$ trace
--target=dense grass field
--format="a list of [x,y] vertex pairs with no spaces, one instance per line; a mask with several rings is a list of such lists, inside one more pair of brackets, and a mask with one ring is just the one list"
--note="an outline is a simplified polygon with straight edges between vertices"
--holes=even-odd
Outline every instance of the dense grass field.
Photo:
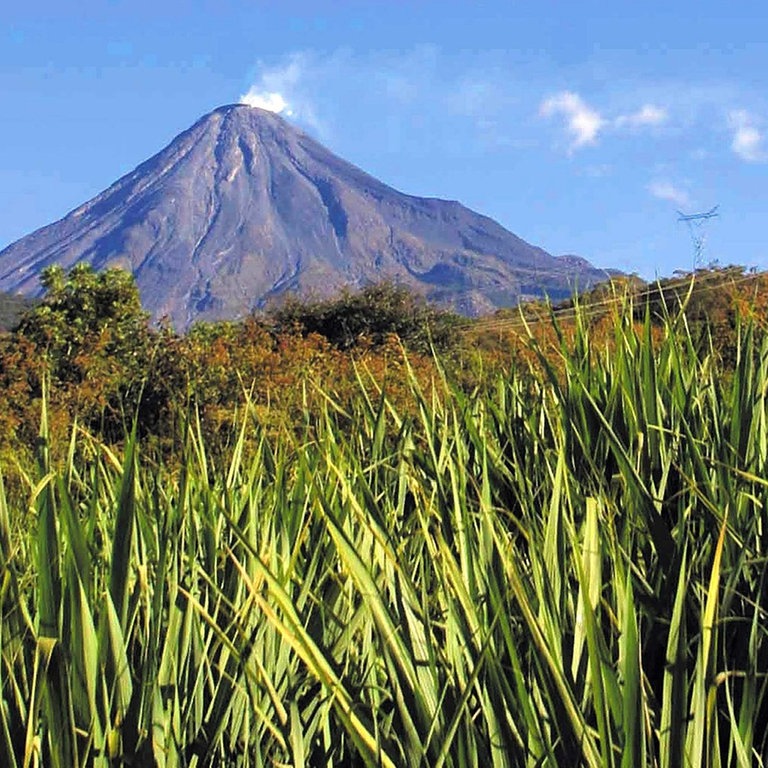
[[297,425],[263,428],[264,410],[247,401],[232,415],[228,450],[211,452],[192,411],[179,431],[177,460],[160,459],[134,437],[109,447],[75,425],[66,456],[49,455],[44,404],[36,471],[23,470],[23,491],[0,492],[0,766],[266,766],[763,766],[768,740],[768,348],[747,325],[740,329],[731,369],[693,343],[683,313],[657,327],[634,321],[631,306],[616,311],[608,341],[594,342],[586,312],[556,354],[532,351],[536,368],[499,376],[476,393],[460,390],[438,374],[429,386],[407,371],[409,408],[379,392],[361,364],[359,396],[341,403],[328,391],[314,391]]

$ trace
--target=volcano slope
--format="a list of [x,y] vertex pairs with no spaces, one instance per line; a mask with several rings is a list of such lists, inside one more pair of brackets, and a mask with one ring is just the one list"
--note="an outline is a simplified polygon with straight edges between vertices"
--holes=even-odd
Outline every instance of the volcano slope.
[[323,297],[345,286],[358,287],[387,279],[405,285],[463,314],[475,315],[517,303],[522,298],[546,295],[558,298],[606,279],[607,273],[578,258],[553,256],[529,244],[490,219],[456,202],[404,195],[342,159],[274,113],[243,105],[228,105],[212,111],[174,139],[167,147],[70,214],[10,245],[0,253],[0,290],[40,295],[39,273],[48,265],[59,264],[66,269],[81,261],[98,268],[120,266],[134,273],[144,305],[156,319],[165,316],[180,330],[197,320],[235,319],[263,307],[285,292]]

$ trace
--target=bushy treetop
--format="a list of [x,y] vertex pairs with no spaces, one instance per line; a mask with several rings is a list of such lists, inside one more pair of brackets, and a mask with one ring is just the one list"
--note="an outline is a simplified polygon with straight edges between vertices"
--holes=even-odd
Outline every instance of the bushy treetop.
[[108,331],[112,345],[120,345],[146,334],[149,314],[142,309],[139,293],[132,275],[124,270],[113,268],[97,273],[89,264],[77,264],[67,273],[58,265],[47,267],[41,275],[41,282],[46,291],[41,303],[26,313],[19,324],[18,332],[50,350],[61,351],[82,344],[87,338],[100,335]]
[[423,297],[412,292],[406,287],[389,282],[382,282],[365,287],[358,291],[346,289],[336,298],[314,301],[290,298],[272,314],[279,332],[297,328],[306,334],[315,333],[325,337],[334,346],[340,349],[349,349],[361,343],[377,346],[384,343],[389,336],[395,335],[409,347],[421,351],[427,351],[431,346],[439,350],[447,348],[452,341],[451,329],[459,318],[453,313],[430,306]]

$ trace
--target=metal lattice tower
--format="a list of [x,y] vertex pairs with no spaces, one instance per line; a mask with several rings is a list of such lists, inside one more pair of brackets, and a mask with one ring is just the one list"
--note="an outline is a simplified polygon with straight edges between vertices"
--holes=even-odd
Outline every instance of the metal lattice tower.
[[718,208],[718,204],[708,211],[700,213],[686,214],[678,211],[678,222],[683,222],[687,225],[692,241],[694,250],[693,261],[693,272],[700,266],[706,240],[706,235],[705,226],[709,220],[719,217]]

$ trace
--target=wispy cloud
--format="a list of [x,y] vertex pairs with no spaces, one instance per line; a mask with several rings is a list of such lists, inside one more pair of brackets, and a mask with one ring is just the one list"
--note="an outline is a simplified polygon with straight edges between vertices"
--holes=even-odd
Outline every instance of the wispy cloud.
[[691,200],[689,194],[683,189],[668,180],[657,180],[650,183],[647,187],[648,192],[653,196],[659,199],[673,203],[680,208],[684,208],[691,205]]
[[376,53],[365,56],[346,56],[344,62],[347,78],[354,72],[368,90],[378,90],[389,102],[404,107],[411,107],[426,103],[439,80],[440,52],[434,45],[419,45],[409,51],[399,52],[396,56],[390,52]]
[[610,118],[606,116],[596,108],[590,105],[578,94],[572,91],[562,91],[543,100],[539,108],[539,114],[544,117],[559,115],[565,118],[566,129],[571,139],[569,154],[579,148],[597,143],[598,137],[608,131],[617,132],[659,126],[667,120],[668,114],[666,110],[654,104],[646,103],[635,111]]
[[765,135],[759,129],[755,118],[746,110],[731,110],[728,116],[729,125],[733,133],[731,148],[736,155],[747,162],[768,162],[768,151],[765,147]]
[[446,102],[450,108],[458,114],[474,117],[488,114],[493,111],[495,107],[503,97],[499,92],[499,86],[494,82],[478,78],[471,78],[467,77],[460,80],[448,94],[446,98]]
[[287,116],[331,145],[345,136],[345,147],[364,146],[351,132],[350,110],[357,112],[384,152],[416,151],[427,134],[431,143],[455,155],[511,152],[542,146],[541,119],[545,117],[562,136],[561,147],[571,155],[610,141],[652,134],[659,142],[659,151],[682,146],[690,154],[694,140],[701,157],[716,155],[722,142],[722,120],[726,121],[729,145],[735,157],[751,163],[768,162],[768,127],[759,120],[765,109],[759,96],[731,83],[654,82],[603,88],[600,92],[585,92],[574,87],[550,91],[540,68],[516,69],[502,52],[466,52],[453,57],[433,46],[418,46],[411,49],[360,52],[345,48],[329,52],[306,50],[258,64],[249,88],[240,96],[240,101]]
[[605,121],[601,115],[584,101],[577,93],[570,91],[563,91],[547,98],[541,103],[539,111],[541,116],[546,117],[561,115],[565,118],[567,131],[571,138],[570,151],[585,146],[595,144],[599,133],[605,125]]
[[614,119],[613,123],[616,128],[621,128],[625,127],[632,128],[650,127],[662,125],[668,118],[668,114],[666,110],[653,104],[645,104],[638,110],[630,114],[620,115]]
[[584,176],[588,178],[597,179],[609,177],[613,174],[615,169],[614,166],[608,163],[603,163],[599,164],[593,164],[585,167],[579,172]]
[[367,122],[383,151],[396,151],[406,145],[422,146],[425,135],[449,151],[490,152],[535,144],[538,139],[534,132],[519,131],[527,108],[519,103],[515,85],[498,53],[462,55],[459,64],[431,45],[420,45],[408,50],[358,52],[343,47],[329,53],[307,50],[268,63],[258,62],[251,87],[239,97],[242,102],[281,113],[310,128],[324,140],[332,144],[340,136],[347,136],[347,146],[354,146],[358,139],[349,136],[349,111],[354,111],[360,121]]

